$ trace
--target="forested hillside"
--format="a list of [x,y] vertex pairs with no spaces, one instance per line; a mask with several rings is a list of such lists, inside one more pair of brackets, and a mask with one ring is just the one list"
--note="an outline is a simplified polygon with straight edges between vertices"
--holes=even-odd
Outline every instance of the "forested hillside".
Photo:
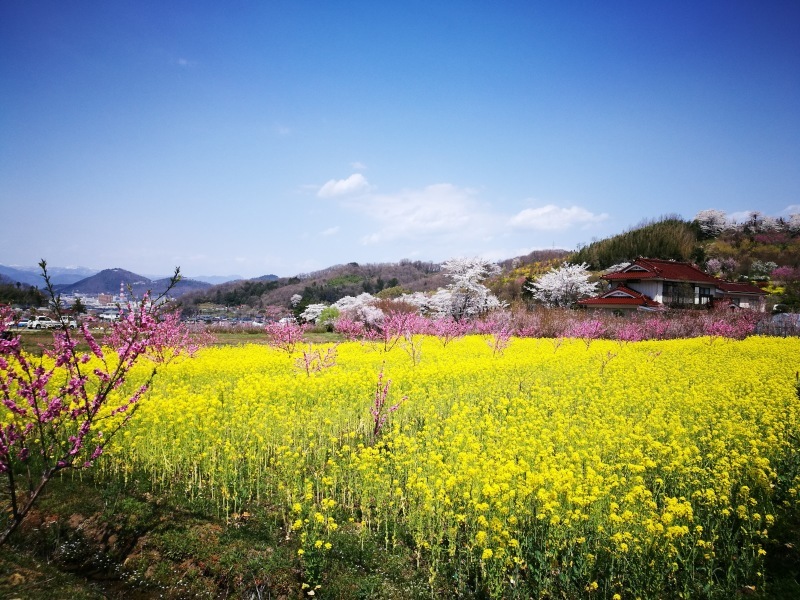
[[629,262],[640,256],[660,259],[682,261],[696,261],[700,258],[699,254],[697,228],[678,216],[665,216],[656,220],[643,223],[621,234],[591,243],[577,251],[571,258],[571,262],[588,264],[591,270],[602,270],[623,262]]
[[0,304],[35,306],[42,306],[45,302],[45,297],[41,290],[31,285],[25,285],[19,282],[13,282],[0,274]]
[[292,297],[296,295],[302,299],[295,304],[301,306],[317,303],[331,303],[345,296],[356,296],[365,292],[376,295],[391,296],[406,292],[435,290],[445,284],[438,263],[404,260],[397,263],[358,264],[354,263],[333,266],[320,271],[267,281],[259,280],[236,281],[216,286],[208,290],[188,293],[181,299],[185,311],[191,313],[201,304],[210,303],[233,307],[246,305],[252,308],[261,309],[271,306],[289,307]]

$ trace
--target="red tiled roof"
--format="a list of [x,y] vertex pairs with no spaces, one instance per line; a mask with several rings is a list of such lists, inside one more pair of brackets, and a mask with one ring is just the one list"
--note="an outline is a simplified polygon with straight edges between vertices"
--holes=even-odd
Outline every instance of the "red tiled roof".
[[700,282],[718,284],[719,280],[688,263],[656,259],[637,258],[634,262],[623,270],[605,275],[603,279],[610,281],[622,281],[634,279],[656,279],[674,281]]
[[634,306],[659,307],[662,305],[649,297],[637,291],[622,285],[620,285],[611,289],[600,296],[577,301],[579,305],[588,306]]
[[727,293],[746,294],[763,295],[767,295],[767,293],[758,287],[748,283],[738,283],[722,281],[718,281],[717,286],[722,292]]

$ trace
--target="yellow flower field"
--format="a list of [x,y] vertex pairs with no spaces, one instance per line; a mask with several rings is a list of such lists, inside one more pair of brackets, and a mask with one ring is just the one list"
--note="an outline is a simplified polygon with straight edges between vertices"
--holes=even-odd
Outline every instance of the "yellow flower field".
[[[796,389],[800,358],[800,340],[752,337],[740,342],[708,338],[645,342],[515,339],[503,353],[494,353],[483,336],[469,336],[444,346],[434,337],[416,337],[413,358],[408,339],[385,353],[382,346],[349,342],[336,347],[336,364],[309,375],[295,363],[299,355],[255,345],[205,349],[194,359],[168,365],[101,465],[106,475],[123,477],[144,470],[158,486],[213,500],[228,514],[263,504],[281,507],[287,537],[295,542],[310,585],[316,583],[341,535],[378,535],[387,545],[404,544],[430,572],[431,583],[461,593],[478,590],[494,598],[509,597],[725,597],[745,585],[760,585],[765,540],[778,512],[793,509],[800,480],[800,404]],[[380,372],[390,382],[377,436],[372,412]]]

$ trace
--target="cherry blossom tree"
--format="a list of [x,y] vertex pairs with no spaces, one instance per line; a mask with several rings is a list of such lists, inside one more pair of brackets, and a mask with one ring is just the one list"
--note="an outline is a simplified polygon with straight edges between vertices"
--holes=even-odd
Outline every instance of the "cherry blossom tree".
[[788,231],[793,234],[800,234],[800,213],[795,214],[791,214],[786,220],[787,226]]
[[590,275],[587,263],[577,264],[565,263],[560,267],[554,268],[529,285],[528,289],[534,298],[548,306],[565,307],[573,305],[577,300],[595,294],[597,289],[597,284],[589,282]]
[[694,219],[702,233],[711,237],[716,237],[730,226],[730,221],[723,211],[714,209],[708,209],[698,212]]
[[496,263],[480,258],[452,258],[442,264],[442,269],[453,281],[443,290],[439,290],[431,299],[431,307],[438,316],[451,316],[457,320],[474,317],[494,309],[501,308],[502,304],[482,282],[489,277],[500,273],[500,268]]
[[337,308],[341,316],[345,316],[350,320],[361,322],[366,326],[372,328],[378,328],[384,319],[384,313],[376,304],[379,299],[368,293],[363,293],[355,297],[351,296],[346,296],[335,302],[332,306]]
[[325,304],[320,303],[318,304],[309,304],[303,312],[299,315],[302,320],[308,323],[314,323],[328,306]]
[[714,276],[716,276],[720,274],[722,270],[722,261],[716,258],[712,258],[707,261],[706,266],[706,272]]
[[621,271],[630,266],[631,262],[622,262],[611,266],[607,268],[603,273],[605,275]]

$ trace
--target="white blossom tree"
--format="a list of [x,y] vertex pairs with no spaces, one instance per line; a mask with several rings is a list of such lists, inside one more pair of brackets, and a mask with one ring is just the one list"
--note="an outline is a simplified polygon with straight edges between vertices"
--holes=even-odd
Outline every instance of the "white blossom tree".
[[354,320],[362,322],[370,326],[374,326],[383,321],[384,315],[383,311],[375,305],[378,299],[368,293],[363,293],[358,296],[345,296],[333,304],[339,311]]
[[698,225],[701,232],[708,236],[715,237],[719,235],[726,229],[730,227],[731,223],[724,211],[713,209],[708,209],[699,212],[695,217],[695,221]]
[[628,262],[622,262],[616,264],[609,267],[603,271],[603,275],[605,275],[621,271],[627,267],[632,263]]
[[370,294],[365,292],[357,296],[345,296],[336,301],[333,305],[341,311],[357,309],[365,305],[371,304],[375,301],[375,297]]
[[399,302],[417,307],[419,313],[424,314],[429,313],[430,297],[423,292],[414,292],[410,294],[403,294],[395,300]]
[[561,267],[555,268],[543,275],[537,280],[531,283],[527,288],[532,294],[534,298],[548,306],[570,306],[580,299],[594,294],[597,290],[597,284],[588,282],[590,275],[587,269],[587,263],[578,264],[564,263]]
[[722,271],[722,261],[716,258],[712,258],[707,261],[706,266],[706,272],[714,276],[720,275]]
[[431,308],[442,316],[446,313],[456,319],[469,318],[502,306],[502,304],[482,282],[487,278],[500,273],[500,268],[496,263],[476,257],[477,258],[452,258],[442,264],[442,269],[453,281],[445,290],[449,293],[449,297],[440,290],[432,298],[432,304]]
[[316,321],[322,313],[322,311],[328,307],[326,304],[309,304],[304,311],[300,314],[300,318],[306,322],[312,323]]
[[434,318],[443,318],[448,316],[452,316],[453,300],[452,292],[448,289],[440,287],[437,291],[428,297],[423,307],[423,311]]
[[751,266],[751,271],[754,275],[759,276],[767,276],[774,270],[779,266],[773,261],[769,261],[753,260]]
[[786,219],[788,231],[791,233],[800,233],[800,213],[796,214],[792,214]]

